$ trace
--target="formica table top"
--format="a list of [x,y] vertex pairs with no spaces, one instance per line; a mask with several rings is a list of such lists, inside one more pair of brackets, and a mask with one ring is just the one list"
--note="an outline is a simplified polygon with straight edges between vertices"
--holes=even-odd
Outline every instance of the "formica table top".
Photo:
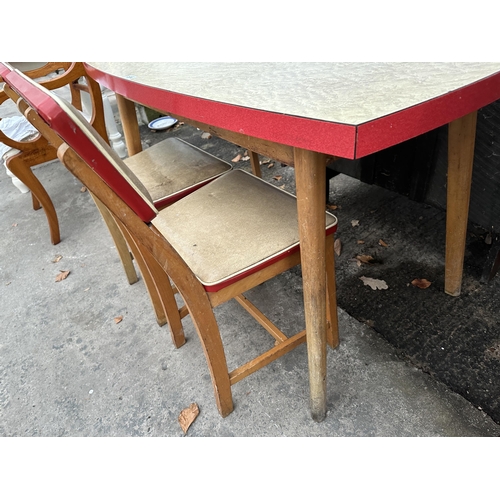
[[[342,156],[355,158],[388,146],[380,137],[397,128],[403,140],[441,125],[500,98],[500,63],[168,63],[100,62],[88,64],[99,72],[127,81],[177,94],[179,102],[189,97],[226,105],[254,111],[246,116],[259,122],[263,138],[285,142],[283,132],[273,139],[273,133],[266,133],[257,112],[272,114],[275,127],[313,126],[323,137],[319,142],[344,143],[345,147],[324,146],[322,151]],[[422,124],[422,117],[418,110],[423,103],[432,104],[419,111],[434,114],[435,102],[446,105],[431,121],[428,115]],[[287,141],[291,145],[319,150],[317,141],[310,144],[295,143],[293,136]],[[379,137],[368,137],[359,132],[371,130],[374,126]],[[389,117],[395,118],[381,131],[379,126]],[[246,127],[240,127],[243,133],[259,133]],[[329,129],[329,133],[321,132],[328,124],[337,126]],[[397,133],[393,143],[402,142]],[[302,134],[308,135],[309,131],[303,130]]]

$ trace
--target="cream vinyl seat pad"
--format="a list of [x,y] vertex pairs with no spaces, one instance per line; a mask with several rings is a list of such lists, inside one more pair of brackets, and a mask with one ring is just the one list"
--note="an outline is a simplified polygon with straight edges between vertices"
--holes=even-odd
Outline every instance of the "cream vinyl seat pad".
[[157,207],[161,207],[162,199],[166,201],[174,195],[194,189],[228,171],[232,168],[229,164],[204,151],[177,138],[168,138],[135,155],[124,160],[125,164],[130,168],[146,188],[154,201]]
[[[234,276],[258,266],[298,246],[299,242],[297,207],[295,196],[273,186],[259,178],[240,170],[232,170],[212,182],[160,212],[152,222],[154,226],[172,245],[204,286],[211,286],[222,283]],[[325,212],[325,229],[332,228],[337,225],[337,218]]]

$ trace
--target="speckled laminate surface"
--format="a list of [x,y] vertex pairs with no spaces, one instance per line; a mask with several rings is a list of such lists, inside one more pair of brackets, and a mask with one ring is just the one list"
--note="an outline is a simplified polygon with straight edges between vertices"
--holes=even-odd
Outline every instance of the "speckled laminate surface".
[[287,63],[181,63],[91,62],[90,65],[104,72],[151,86],[183,94],[245,107],[344,124],[358,125],[416,105],[473,83],[500,71],[500,63]]

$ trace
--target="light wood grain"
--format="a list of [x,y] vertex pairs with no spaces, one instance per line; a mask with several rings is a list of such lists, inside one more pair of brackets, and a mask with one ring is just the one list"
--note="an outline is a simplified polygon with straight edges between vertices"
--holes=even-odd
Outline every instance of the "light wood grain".
[[448,131],[448,169],[447,192],[446,243],[445,291],[449,295],[456,296],[460,295],[463,270],[471,185],[476,130],[477,112],[473,112],[449,124]]
[[315,421],[323,421],[326,415],[326,274],[324,216],[325,198],[325,176],[326,160],[325,155],[296,148],[294,152],[299,230],[301,245],[304,302],[308,349],[311,415]]

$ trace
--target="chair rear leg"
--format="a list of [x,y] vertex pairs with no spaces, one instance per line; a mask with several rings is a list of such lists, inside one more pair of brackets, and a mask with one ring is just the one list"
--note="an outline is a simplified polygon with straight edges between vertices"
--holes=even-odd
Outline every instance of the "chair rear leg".
[[136,240],[119,220],[115,218],[117,224],[121,230],[129,246],[139,268],[152,304],[158,325],[163,326],[168,322],[168,318],[163,301],[162,300],[155,284],[155,280],[151,273],[149,268],[138,246]]
[[142,259],[147,267],[152,280],[151,286],[154,286],[163,305],[163,309],[166,316],[172,340],[176,348],[178,348],[185,344],[186,341],[182,324],[180,312],[176,301],[174,292],[169,277],[164,270],[158,263],[147,249],[140,243],[140,242],[136,241],[137,250],[140,254]]
[[107,208],[91,193],[91,195],[108,229],[116,247],[129,284],[133,284],[137,282],[138,278],[129,249],[122,233],[118,227],[113,217]]
[[37,199],[35,195],[31,192],[32,202],[32,206],[34,211],[41,209],[39,208],[43,208],[42,207],[39,200]]

